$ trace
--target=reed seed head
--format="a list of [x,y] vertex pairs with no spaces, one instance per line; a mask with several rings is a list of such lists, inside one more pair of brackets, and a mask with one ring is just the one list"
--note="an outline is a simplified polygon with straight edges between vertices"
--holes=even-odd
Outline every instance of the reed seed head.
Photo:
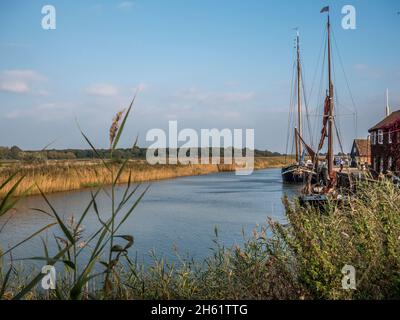
[[110,148],[111,148],[118,131],[119,130],[120,122],[122,118],[124,113],[125,113],[125,109],[121,110],[122,111],[117,112],[112,121],[109,134],[110,144]]

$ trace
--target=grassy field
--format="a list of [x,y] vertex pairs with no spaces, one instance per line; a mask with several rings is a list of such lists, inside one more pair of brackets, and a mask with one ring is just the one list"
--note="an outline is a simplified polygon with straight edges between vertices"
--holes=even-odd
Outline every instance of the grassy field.
[[[3,163],[0,169],[0,182],[5,180],[18,170],[18,174],[14,179],[15,181],[22,176],[25,177],[17,188],[16,195],[20,194],[25,190],[32,186],[27,194],[36,194],[40,192],[35,185],[38,185],[45,194],[56,192],[74,190],[102,185],[107,185],[111,183],[110,177],[107,169],[100,160],[71,160],[67,161],[53,160],[45,163],[31,164],[16,161]],[[192,176],[236,170],[233,165],[204,165],[200,164],[196,165],[150,165],[144,160],[132,160],[127,163],[124,171],[118,179],[118,183],[127,183],[130,176],[132,182],[139,182],[159,180],[185,176]],[[285,157],[257,157],[255,160],[255,169],[275,168],[282,166],[285,162]],[[0,197],[5,195],[11,189],[11,185],[0,191]]]

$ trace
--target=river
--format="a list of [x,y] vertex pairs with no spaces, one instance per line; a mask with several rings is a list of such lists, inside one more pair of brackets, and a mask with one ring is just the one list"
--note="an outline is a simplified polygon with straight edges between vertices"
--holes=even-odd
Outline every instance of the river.
[[[210,254],[215,237],[214,228],[218,227],[218,239],[221,244],[228,246],[242,243],[243,239],[242,231],[249,236],[257,225],[265,224],[267,216],[279,221],[285,221],[282,197],[286,194],[292,196],[299,191],[299,187],[283,185],[281,180],[280,169],[255,171],[251,176],[237,176],[233,173],[223,173],[200,176],[179,178],[151,183],[150,189],[125,224],[120,234],[132,234],[136,240],[130,251],[131,256],[137,257],[138,261],[147,264],[151,259],[149,254],[153,249],[158,256],[165,256],[171,261],[176,260],[176,249],[182,255],[188,254],[195,259],[200,259]],[[15,210],[0,219],[0,227],[8,220],[7,224],[0,233],[0,244],[3,250],[22,240],[52,221],[51,217],[33,210],[31,208],[49,209],[41,196],[31,196],[21,201]],[[91,200],[90,189],[48,195],[48,199],[64,220],[69,221],[73,215],[77,219]],[[13,258],[43,256],[43,245],[39,236],[13,251]],[[92,209],[84,222],[84,234],[88,235],[95,231],[99,226],[96,214]],[[109,216],[111,200],[105,191],[98,196],[98,206],[103,217]],[[41,235],[47,243],[51,252],[55,253],[57,248],[53,239],[53,233],[60,234],[57,230],[50,229]],[[121,196],[125,186],[120,186],[117,191],[117,195]]]

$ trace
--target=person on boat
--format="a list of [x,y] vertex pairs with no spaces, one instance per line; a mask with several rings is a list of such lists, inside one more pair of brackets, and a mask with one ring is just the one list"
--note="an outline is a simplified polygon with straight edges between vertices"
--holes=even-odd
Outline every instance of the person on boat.
[[343,170],[344,164],[344,160],[342,158],[339,160],[340,166],[340,172],[344,171]]
[[328,169],[326,161],[322,161],[322,162],[320,170],[321,174],[321,179],[322,185],[327,186],[329,178]]

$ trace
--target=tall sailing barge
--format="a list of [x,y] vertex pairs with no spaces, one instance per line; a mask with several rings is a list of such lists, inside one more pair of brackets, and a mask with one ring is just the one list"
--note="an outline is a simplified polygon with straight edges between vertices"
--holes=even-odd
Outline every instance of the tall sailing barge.
[[302,100],[301,89],[302,73],[300,53],[300,38],[299,33],[297,30],[296,45],[296,53],[297,57],[296,62],[296,70],[297,74],[296,79],[297,103],[297,127],[294,128],[294,139],[296,154],[295,152],[296,162],[288,166],[282,168],[281,175],[282,173],[282,179],[284,183],[301,184],[306,183],[309,179],[315,177],[315,173],[313,169],[313,165],[310,166],[306,165],[305,158],[305,150],[311,156],[313,164],[315,154],[311,148],[303,141],[302,118]]
[[[337,200],[342,197],[337,192],[337,175],[334,169],[334,133],[335,129],[334,98],[334,87],[332,77],[332,57],[331,34],[331,27],[329,11],[329,7],[324,7],[321,11],[321,13],[327,12],[327,36],[328,78],[328,90],[327,90],[324,104],[323,117],[323,121],[320,141],[318,147],[316,154],[315,162],[318,173],[318,178],[319,184],[312,186],[312,182],[309,180],[304,190],[304,194],[300,198],[300,203],[305,204],[305,203],[321,205],[327,201],[328,197]],[[326,159],[324,160],[323,165],[318,166],[318,155],[325,143],[326,138],[328,138]]]

